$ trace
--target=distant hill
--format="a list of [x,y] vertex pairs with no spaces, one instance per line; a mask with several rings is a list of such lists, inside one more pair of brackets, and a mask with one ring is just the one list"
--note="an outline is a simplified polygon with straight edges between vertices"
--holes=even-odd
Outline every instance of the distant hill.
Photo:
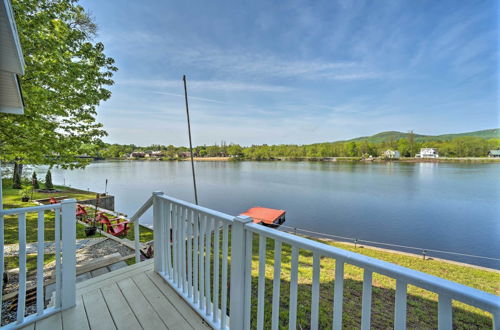
[[[414,133],[414,139],[419,142],[426,141],[435,141],[439,140],[441,141],[450,140],[454,138],[461,137],[477,137],[485,139],[496,138],[500,138],[500,127],[495,129],[490,129],[471,132],[451,134],[435,135],[425,135]],[[398,131],[386,131],[370,136],[360,137],[348,140],[346,141],[357,141],[355,142],[367,141],[373,143],[377,143],[389,141],[393,140],[397,140],[408,137],[409,133],[400,132]]]

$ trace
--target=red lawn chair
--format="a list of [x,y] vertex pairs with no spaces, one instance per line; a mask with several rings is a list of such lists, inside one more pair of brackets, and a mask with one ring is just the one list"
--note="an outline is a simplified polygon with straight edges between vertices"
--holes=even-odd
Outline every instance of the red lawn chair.
[[88,214],[86,210],[82,205],[78,204],[77,203],[76,215],[77,219],[81,221],[88,222],[89,222],[88,215]]
[[49,199],[50,204],[55,204],[59,203],[54,197],[50,197],[50,201]]
[[[115,218],[109,219],[107,216],[100,212],[101,213],[98,213],[97,221],[99,221],[102,225],[106,225],[107,233],[108,233],[114,236],[123,236],[127,235],[129,229],[128,225],[129,221],[121,219],[122,218]],[[112,221],[116,221],[116,223],[111,223]]]

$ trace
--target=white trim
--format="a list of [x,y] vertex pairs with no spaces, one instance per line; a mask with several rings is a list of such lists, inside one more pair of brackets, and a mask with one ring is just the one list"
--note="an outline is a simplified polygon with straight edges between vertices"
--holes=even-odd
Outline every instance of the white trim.
[[24,75],[24,70],[25,64],[22,51],[21,44],[19,39],[17,27],[15,21],[13,9],[10,0],[3,0],[6,11],[8,21],[11,28],[12,35],[14,44],[15,44],[18,56],[19,64],[19,70],[18,74]]

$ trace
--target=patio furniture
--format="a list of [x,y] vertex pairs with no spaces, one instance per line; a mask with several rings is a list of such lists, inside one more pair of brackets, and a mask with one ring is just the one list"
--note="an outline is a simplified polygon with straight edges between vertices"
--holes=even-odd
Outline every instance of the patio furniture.
[[[121,218],[115,218],[109,219],[104,213],[100,212],[99,212],[96,220],[100,222],[102,226],[103,225],[106,225],[106,232],[114,236],[123,236],[127,235],[129,229],[128,225],[129,221]],[[112,222],[116,222],[117,223],[112,223]]]

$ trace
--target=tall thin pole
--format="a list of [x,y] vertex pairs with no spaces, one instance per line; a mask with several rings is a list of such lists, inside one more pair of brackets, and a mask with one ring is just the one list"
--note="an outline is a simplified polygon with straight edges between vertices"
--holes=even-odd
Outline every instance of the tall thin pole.
[[189,110],[188,103],[187,88],[187,84],[186,77],[187,76],[183,75],[184,88],[185,96],[185,101],[187,118],[188,128],[189,137],[190,153],[192,171],[194,190],[195,198],[195,202],[197,206],[198,204],[198,200],[196,182],[194,164],[191,133],[190,123]]

